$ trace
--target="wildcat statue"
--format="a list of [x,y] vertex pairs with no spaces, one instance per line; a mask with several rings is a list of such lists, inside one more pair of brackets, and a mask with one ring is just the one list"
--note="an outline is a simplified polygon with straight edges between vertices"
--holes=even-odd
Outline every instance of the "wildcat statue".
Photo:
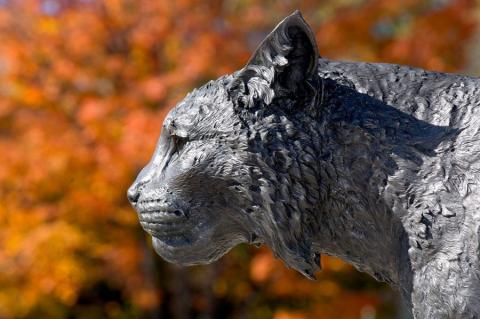
[[398,289],[410,307],[414,318],[480,318],[479,238],[480,234],[480,80],[472,77],[434,72],[398,65],[332,61],[318,56],[314,34],[298,11],[283,20],[263,41],[243,69],[210,82],[188,94],[165,118],[158,144],[151,160],[140,173],[128,192],[128,198],[137,211],[141,225],[153,238],[154,250],[168,261],[185,265],[212,263],[240,243],[265,244],[288,266],[311,278],[320,265],[320,253],[336,256]]

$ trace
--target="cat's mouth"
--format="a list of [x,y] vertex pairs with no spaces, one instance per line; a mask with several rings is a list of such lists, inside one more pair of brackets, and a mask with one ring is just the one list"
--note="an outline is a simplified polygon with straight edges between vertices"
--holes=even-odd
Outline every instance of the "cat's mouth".
[[167,235],[178,235],[185,226],[184,225],[188,218],[185,210],[178,207],[166,205],[163,201],[157,200],[147,200],[139,202],[136,206],[140,223],[144,230],[153,236],[158,237],[163,237]]
[[140,222],[154,223],[163,224],[169,225],[167,224],[172,224],[186,220],[186,217],[182,211],[178,210],[167,211],[161,210],[152,210],[150,211],[138,210]]
[[152,222],[150,221],[140,220],[140,224],[145,231],[154,237],[161,238],[167,238],[177,236],[182,236],[185,232],[185,227],[184,222],[180,221],[168,223],[160,222],[156,221]]

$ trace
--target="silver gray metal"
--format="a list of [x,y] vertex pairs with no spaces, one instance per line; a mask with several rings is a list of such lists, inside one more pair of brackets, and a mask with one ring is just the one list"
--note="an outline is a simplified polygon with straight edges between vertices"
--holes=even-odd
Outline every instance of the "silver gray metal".
[[153,236],[153,245],[157,253],[170,262],[189,265],[214,262],[238,243],[265,244],[288,266],[311,278],[319,267],[320,253],[339,257],[379,280],[387,282],[401,291],[415,318],[480,318],[479,232],[480,224],[480,80],[472,77],[432,72],[400,65],[342,62],[319,58],[313,33],[297,11],[285,19],[269,34],[243,69],[210,82],[189,94],[167,115],[154,155],[128,191],[129,200],[137,211],[142,227]]

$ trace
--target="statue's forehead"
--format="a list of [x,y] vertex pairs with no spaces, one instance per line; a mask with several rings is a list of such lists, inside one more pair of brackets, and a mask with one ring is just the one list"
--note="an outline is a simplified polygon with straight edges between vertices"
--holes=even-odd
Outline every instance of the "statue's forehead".
[[170,126],[173,122],[175,126],[193,128],[191,127],[209,125],[209,123],[220,122],[233,115],[232,103],[224,86],[222,81],[219,80],[210,82],[199,88],[192,91],[180,102],[172,110],[167,117],[165,121],[165,126]]

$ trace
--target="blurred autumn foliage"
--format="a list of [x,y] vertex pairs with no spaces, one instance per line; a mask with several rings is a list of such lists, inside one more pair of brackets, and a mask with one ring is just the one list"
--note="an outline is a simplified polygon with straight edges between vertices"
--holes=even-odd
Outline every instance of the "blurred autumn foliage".
[[0,0],[0,151],[2,158],[0,169],[0,318],[263,318],[286,319],[322,318],[392,318],[401,312],[396,295],[384,285],[377,283],[334,258],[323,258],[324,268],[317,282],[311,282],[287,269],[264,248],[238,247],[214,265],[185,269],[166,264],[152,252],[149,239],[140,228],[135,214],[126,200],[126,189],[152,153],[165,113],[190,90],[208,80],[242,67],[255,47],[280,19],[299,7],[316,32],[321,55],[329,58],[400,63],[442,71],[480,71],[472,68],[480,50],[471,43],[479,38],[476,27],[480,19],[479,3],[469,0],[437,1],[388,0],[294,1],[226,0],[203,1],[189,0]]

